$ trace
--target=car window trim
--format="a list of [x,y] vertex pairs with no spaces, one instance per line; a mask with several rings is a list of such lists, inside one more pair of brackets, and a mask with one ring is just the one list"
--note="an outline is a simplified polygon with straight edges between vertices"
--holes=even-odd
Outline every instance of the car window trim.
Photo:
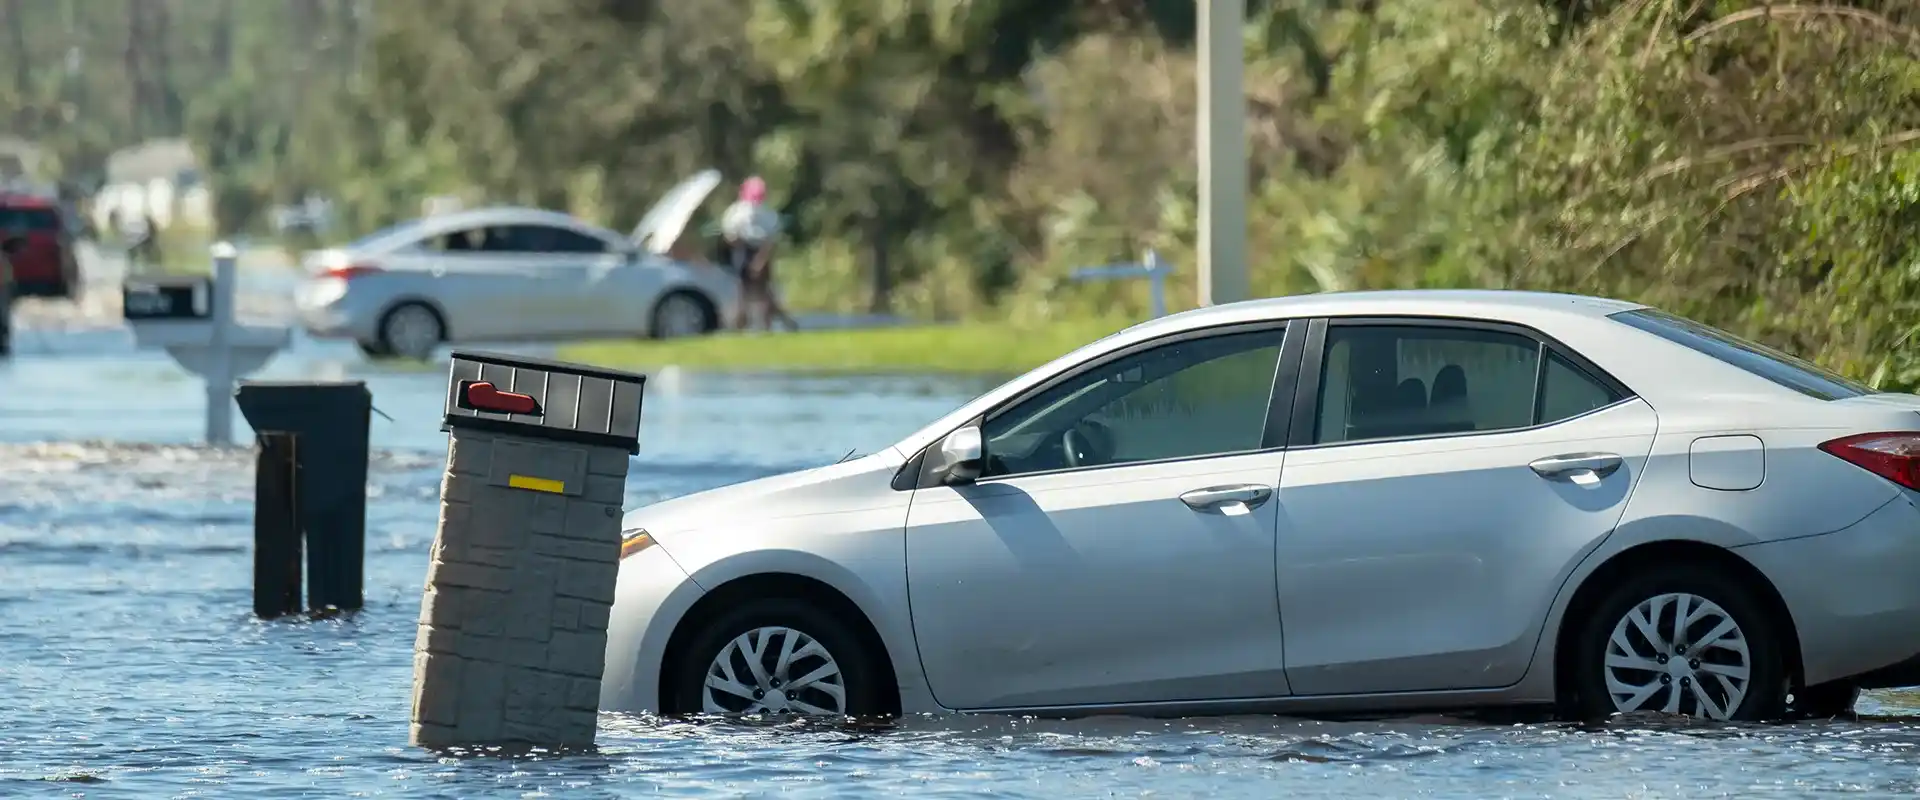
[[[1296,387],[1288,449],[1302,450],[1504,434],[1546,429],[1639,399],[1639,395],[1599,366],[1551,336],[1531,326],[1512,322],[1416,315],[1318,317],[1310,321]],[[1557,355],[1578,372],[1617,396],[1612,402],[1569,417],[1543,423],[1493,430],[1426,434],[1324,443],[1314,443],[1328,327],[1407,327],[1451,328],[1517,335],[1532,340],[1536,346],[1534,420],[1540,417],[1547,354]]]
[[[1192,340],[1239,334],[1279,330],[1282,338],[1263,431],[1261,447],[1245,450],[1029,472],[979,478],[975,484],[999,483],[1022,478],[1203,460],[1272,452],[1287,449],[1287,435],[1291,428],[1293,384],[1301,373],[1296,367],[1304,350],[1305,319],[1297,318],[1236,323],[1184,330],[1119,348],[1065,370],[992,407],[957,427],[979,426],[995,416],[1063,383],[1117,361],[1148,350]],[[896,475],[893,487],[897,490],[938,487],[931,474],[922,469],[928,452],[939,446],[952,431],[948,431],[913,455]],[[1275,425],[1278,420],[1288,424],[1276,436]]]

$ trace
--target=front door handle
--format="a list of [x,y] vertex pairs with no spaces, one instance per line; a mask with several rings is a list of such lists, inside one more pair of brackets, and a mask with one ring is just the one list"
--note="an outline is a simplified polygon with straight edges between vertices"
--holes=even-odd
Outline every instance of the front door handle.
[[1623,464],[1621,457],[1610,453],[1574,453],[1543,458],[1530,462],[1529,467],[1543,478],[1570,482],[1582,486],[1593,485],[1618,470]]
[[1271,498],[1273,491],[1271,487],[1257,484],[1238,484],[1232,485],[1208,487],[1187,492],[1180,495],[1180,500],[1195,510],[1211,511],[1217,510],[1227,513],[1243,513],[1258,507]]

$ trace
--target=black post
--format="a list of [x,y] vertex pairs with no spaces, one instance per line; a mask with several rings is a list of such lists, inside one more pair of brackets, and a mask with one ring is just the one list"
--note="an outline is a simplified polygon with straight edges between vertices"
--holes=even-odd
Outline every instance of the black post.
[[306,546],[307,609],[314,611],[355,611],[363,606],[366,488],[368,464],[371,397],[363,382],[269,382],[243,381],[235,394],[244,416],[257,432],[281,432],[296,436],[295,520]]
[[297,519],[296,470],[297,436],[275,432],[258,434],[259,449],[256,466],[256,504],[254,522],[255,547],[254,562],[254,612],[261,618],[272,619],[301,611],[301,542]]

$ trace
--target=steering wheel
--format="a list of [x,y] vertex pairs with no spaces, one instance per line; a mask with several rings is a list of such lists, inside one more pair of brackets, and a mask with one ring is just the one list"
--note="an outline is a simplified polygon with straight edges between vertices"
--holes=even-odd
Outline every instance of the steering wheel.
[[1060,442],[1063,458],[1069,467],[1093,466],[1106,463],[1112,457],[1113,443],[1111,432],[1104,424],[1090,420],[1082,420],[1062,433]]

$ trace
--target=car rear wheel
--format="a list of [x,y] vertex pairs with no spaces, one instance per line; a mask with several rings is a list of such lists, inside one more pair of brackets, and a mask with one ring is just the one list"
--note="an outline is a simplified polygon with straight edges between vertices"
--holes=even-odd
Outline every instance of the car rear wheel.
[[883,692],[877,658],[850,628],[808,602],[797,598],[764,598],[719,614],[700,628],[680,651],[666,694],[665,710],[671,713],[739,715],[791,714],[836,717],[883,715]]
[[1578,635],[1567,688],[1573,695],[1567,705],[1582,718],[1597,719],[1616,713],[1674,713],[1720,720],[1757,720],[1778,718],[1784,711],[1788,673],[1779,630],[1756,593],[1722,571],[1704,565],[1676,564],[1648,568],[1620,583],[1600,601]]
[[657,303],[651,316],[649,333],[653,338],[663,339],[702,335],[712,332],[718,325],[718,315],[712,304],[692,292],[681,290],[668,293]]
[[434,350],[444,339],[444,327],[437,313],[422,303],[405,303],[391,309],[383,316],[379,327],[380,337],[378,344],[393,356],[424,361],[433,355]]

